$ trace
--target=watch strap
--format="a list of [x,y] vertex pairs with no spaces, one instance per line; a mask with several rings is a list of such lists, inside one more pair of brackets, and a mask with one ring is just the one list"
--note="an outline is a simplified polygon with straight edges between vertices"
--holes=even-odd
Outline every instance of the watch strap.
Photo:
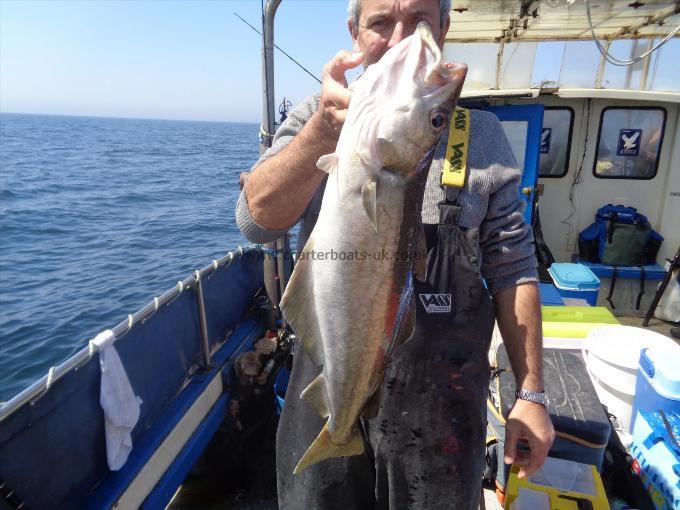
[[545,392],[538,392],[522,389],[515,391],[515,398],[518,399],[525,400],[539,404],[540,404],[547,408],[548,402]]

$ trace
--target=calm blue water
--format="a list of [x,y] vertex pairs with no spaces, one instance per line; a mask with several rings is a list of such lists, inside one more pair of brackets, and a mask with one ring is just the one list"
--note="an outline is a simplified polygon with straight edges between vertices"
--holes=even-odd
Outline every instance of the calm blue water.
[[257,124],[210,123],[1,114],[0,119],[0,401],[5,401],[82,347],[100,331],[113,326],[188,275],[245,242],[235,226],[233,210],[239,193],[238,176],[257,160]]

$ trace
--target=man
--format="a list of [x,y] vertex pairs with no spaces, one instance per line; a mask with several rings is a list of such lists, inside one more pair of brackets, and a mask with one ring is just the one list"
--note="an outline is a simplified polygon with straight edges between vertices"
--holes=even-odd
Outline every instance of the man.
[[[451,315],[429,314],[417,307],[416,334],[395,352],[386,374],[378,416],[360,420],[366,455],[326,460],[295,476],[292,469],[323,426],[323,421],[297,396],[320,373],[302,349],[297,349],[287,397],[277,436],[277,467],[280,508],[477,508],[484,460],[485,397],[488,383],[487,353],[495,315],[507,347],[518,387],[527,391],[519,397],[507,421],[505,461],[520,463],[522,477],[541,467],[555,434],[545,408],[540,402],[543,389],[541,366],[541,331],[536,269],[530,228],[524,223],[517,191],[520,175],[499,121],[489,113],[473,111],[471,117],[467,186],[455,193],[446,192],[439,186],[446,143],[437,151],[428,175],[422,214],[428,240],[428,280],[421,291],[445,292],[455,297]],[[237,204],[237,221],[243,233],[253,242],[271,242],[301,219],[300,249],[311,232],[319,212],[327,175],[315,167],[320,156],[334,152],[351,96],[344,75],[348,69],[377,62],[388,49],[413,33],[419,20],[428,21],[441,48],[449,27],[450,0],[350,0],[348,23],[355,52],[339,52],[324,68],[322,92],[299,105],[278,130],[272,146],[255,165]],[[529,445],[529,453],[519,454],[517,444],[520,437]],[[456,212],[454,222],[443,221],[445,207]],[[444,242],[442,232],[450,233],[451,245]],[[481,283],[480,268],[488,289]]]

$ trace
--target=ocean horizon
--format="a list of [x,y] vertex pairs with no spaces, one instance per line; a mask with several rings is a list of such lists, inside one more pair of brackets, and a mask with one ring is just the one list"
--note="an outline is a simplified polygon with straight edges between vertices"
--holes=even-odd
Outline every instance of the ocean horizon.
[[129,120],[169,122],[189,122],[227,124],[250,124],[259,125],[260,121],[243,121],[221,120],[191,119],[164,118],[144,117],[115,116],[105,115],[87,115],[77,114],[55,113],[11,112],[0,111],[0,116],[6,115],[13,116],[31,116],[54,117],[96,119]]

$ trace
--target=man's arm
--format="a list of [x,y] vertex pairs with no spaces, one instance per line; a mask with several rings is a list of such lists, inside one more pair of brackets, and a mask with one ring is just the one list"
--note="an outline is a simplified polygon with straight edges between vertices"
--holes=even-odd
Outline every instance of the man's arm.
[[[532,282],[506,288],[494,295],[498,325],[507,351],[518,389],[540,392],[544,391],[542,368],[542,340],[540,302],[537,284]],[[532,473],[543,464],[554,439],[554,429],[544,405],[518,399],[512,409],[506,423],[505,462],[509,464],[514,462],[520,465],[520,479]],[[517,442],[521,439],[527,442],[530,450],[528,455],[517,452]]]
[[[491,190],[485,220],[481,225],[482,271],[494,299],[497,320],[516,380],[517,389],[543,391],[542,362],[542,338],[539,297],[537,283],[538,279],[531,228],[525,223],[518,195],[518,190],[521,174],[501,125],[497,118],[481,114],[477,116],[484,135],[477,150],[479,158],[486,156],[482,163],[487,170]],[[509,463],[515,462],[521,466],[519,475],[524,477],[541,466],[552,442],[554,433],[547,411],[542,405],[517,399],[506,424],[505,461]],[[527,440],[532,451],[529,457],[517,452],[518,439]]]
[[320,156],[334,152],[342,125],[344,121],[351,93],[347,88],[347,82],[344,76],[346,71],[359,65],[363,58],[362,53],[350,53],[342,50],[324,67],[321,96],[319,107],[302,129],[284,149],[256,165],[244,185],[244,191],[248,206],[253,219],[258,225],[270,230],[277,230],[289,228],[300,218],[325,175],[315,167]]
[[293,225],[303,213],[325,175],[321,170],[317,169],[316,164],[320,156],[333,152],[337,141],[333,132],[328,130],[321,119],[320,110],[316,111],[301,130],[283,150],[263,161],[252,170],[244,185],[244,191],[252,218],[259,225],[270,230],[286,229]]

